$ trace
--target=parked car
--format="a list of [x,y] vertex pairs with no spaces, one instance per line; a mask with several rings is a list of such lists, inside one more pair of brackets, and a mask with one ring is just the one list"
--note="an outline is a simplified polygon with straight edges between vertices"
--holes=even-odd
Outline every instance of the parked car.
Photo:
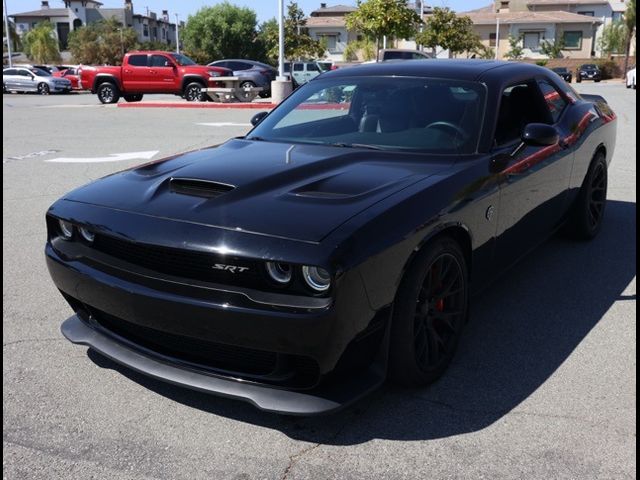
[[551,69],[553,72],[557,74],[564,79],[567,83],[571,83],[572,81],[572,73],[565,67],[556,67]]
[[323,62],[309,61],[305,62],[301,61],[297,61],[293,62],[285,62],[284,67],[285,76],[291,77],[293,83],[296,88],[301,85],[303,85],[325,72],[328,71],[327,66],[327,62]]
[[[46,261],[52,280],[76,314],[62,323],[62,335],[142,374],[180,386],[247,401],[264,410],[303,416],[337,410],[371,392],[389,378],[404,385],[423,386],[442,376],[453,357],[468,316],[470,296],[563,226],[578,239],[593,239],[603,226],[607,189],[607,168],[614,154],[617,118],[602,96],[576,94],[546,68],[513,62],[447,61],[385,63],[331,71],[305,85],[270,112],[253,116],[254,129],[221,145],[167,158],[111,175],[70,192],[51,206],[47,213]],[[342,103],[314,105],[315,98],[346,98]]]
[[259,96],[266,97],[270,96],[271,86],[271,82],[277,77],[277,70],[273,67],[264,63],[251,60],[227,59],[212,62],[208,64],[209,66],[222,67],[233,71],[233,75],[242,79],[240,86],[242,88],[250,88],[255,87],[264,88]]
[[577,76],[576,77],[576,81],[579,83],[585,80],[592,80],[595,82],[600,82],[602,79],[602,74],[600,69],[597,65],[593,64],[584,64],[579,67]]
[[402,60],[418,60],[431,59],[434,57],[430,53],[417,50],[403,49],[384,49],[379,51],[378,61]]
[[136,102],[141,100],[144,94],[159,93],[182,95],[187,101],[205,100],[206,96],[201,92],[202,88],[223,86],[216,82],[216,77],[231,75],[231,71],[225,68],[197,65],[194,61],[182,54],[162,51],[136,51],[125,54],[121,66],[83,66],[79,68],[80,82],[81,86],[96,94],[101,103],[116,103],[121,96],[128,102]]
[[636,69],[634,66],[634,68],[628,71],[626,75],[626,87],[636,89]]
[[3,69],[3,93],[7,93],[12,91],[19,92],[36,92],[43,95],[47,95],[50,93],[68,93],[72,90],[71,82],[67,79],[55,77],[48,72],[37,68],[31,68],[17,67],[15,68],[7,68]]
[[82,89],[80,82],[80,78],[78,74],[78,69],[75,67],[69,67],[69,68],[52,73],[54,77],[64,78],[68,79],[71,83],[73,89]]

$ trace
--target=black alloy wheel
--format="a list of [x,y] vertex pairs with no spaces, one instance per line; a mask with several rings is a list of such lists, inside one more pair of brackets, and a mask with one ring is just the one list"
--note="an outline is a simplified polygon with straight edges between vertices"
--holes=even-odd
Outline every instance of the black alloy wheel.
[[568,233],[573,237],[579,240],[591,240],[598,234],[602,226],[605,213],[606,201],[608,185],[608,176],[607,165],[604,153],[600,151],[594,157],[567,222]]
[[38,93],[41,95],[49,95],[50,91],[50,90],[49,86],[45,83],[39,83],[37,89]]
[[203,101],[204,96],[201,90],[203,88],[201,84],[196,82],[188,84],[184,91],[184,97],[187,101],[191,102],[196,101]]
[[454,356],[468,313],[468,279],[466,261],[458,244],[450,237],[440,237],[425,247],[409,268],[401,284],[394,306],[389,357],[389,373],[392,380],[408,386],[422,386],[433,382],[443,374]]
[[105,104],[109,104],[116,103],[119,99],[119,93],[118,89],[114,84],[109,82],[106,82],[99,85],[97,93],[99,99],[101,103]]

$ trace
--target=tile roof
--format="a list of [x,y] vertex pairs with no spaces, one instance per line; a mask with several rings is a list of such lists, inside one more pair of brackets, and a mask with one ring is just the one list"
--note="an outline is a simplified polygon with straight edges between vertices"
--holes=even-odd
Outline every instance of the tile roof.
[[49,8],[47,9],[43,9],[32,11],[10,14],[9,17],[65,17],[69,15],[69,10],[66,8]]
[[307,18],[306,27],[344,27],[346,24],[345,18],[340,16],[336,17],[311,17]]
[[561,23],[568,24],[591,23],[603,23],[600,19],[584,15],[563,11],[554,11],[536,12],[532,11],[512,12],[503,12],[499,13],[483,11],[479,12],[467,12],[458,14],[467,16],[471,18],[474,24],[482,25],[483,24],[495,24],[498,17],[500,20],[501,24],[543,23]]

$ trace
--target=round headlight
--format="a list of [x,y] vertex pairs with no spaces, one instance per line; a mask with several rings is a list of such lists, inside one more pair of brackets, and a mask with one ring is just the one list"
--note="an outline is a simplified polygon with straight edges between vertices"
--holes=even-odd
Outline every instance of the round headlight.
[[293,270],[291,265],[285,263],[267,262],[266,265],[266,269],[270,277],[275,281],[280,284],[286,284],[290,282],[292,278],[292,274]]
[[67,221],[63,220],[60,219],[58,223],[59,223],[59,227],[62,234],[64,238],[69,239],[71,239],[73,235],[73,230],[74,228],[72,223]]
[[95,238],[95,234],[89,230],[85,227],[79,227],[79,231],[82,236],[85,240],[89,242],[93,242]]
[[302,271],[304,279],[309,286],[313,289],[319,292],[325,291],[329,289],[331,282],[331,277],[329,273],[325,270],[321,268],[317,267],[309,266],[303,266]]

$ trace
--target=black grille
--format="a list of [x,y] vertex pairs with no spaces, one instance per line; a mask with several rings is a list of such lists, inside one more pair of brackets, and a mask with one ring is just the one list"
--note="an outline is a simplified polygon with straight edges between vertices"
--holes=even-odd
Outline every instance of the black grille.
[[314,386],[319,380],[319,371],[317,363],[309,357],[279,354],[272,352],[211,342],[201,340],[196,338],[178,335],[135,324],[90,307],[87,307],[92,317],[103,328],[136,345],[158,354],[170,357],[196,367],[224,374],[231,374],[235,377],[245,378],[267,383],[278,384],[294,388],[308,388]]
[[[260,263],[250,260],[239,258],[186,250],[137,243],[118,239],[114,237],[102,235],[97,235],[92,245],[96,250],[135,265],[151,270],[174,276],[221,284],[242,286],[250,288],[262,288],[265,284],[265,277]],[[215,268],[216,264],[226,266],[230,265],[248,269],[241,272],[237,269],[235,272]]]

